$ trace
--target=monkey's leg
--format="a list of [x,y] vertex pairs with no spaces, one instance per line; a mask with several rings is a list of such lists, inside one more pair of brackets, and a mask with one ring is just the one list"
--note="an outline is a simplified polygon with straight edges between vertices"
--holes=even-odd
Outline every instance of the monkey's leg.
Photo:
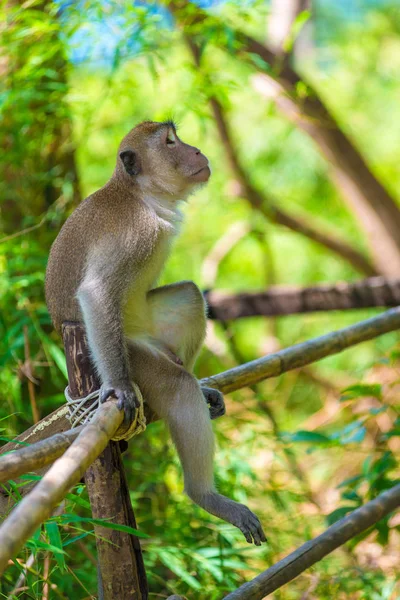
[[208,512],[238,527],[243,533],[247,541],[260,545],[265,538],[261,525],[257,517],[245,506],[217,493],[214,486],[213,473],[214,439],[211,422],[201,389],[196,379],[183,368],[170,360],[156,348],[136,341],[128,343],[132,371],[135,375],[135,380],[151,408],[161,417],[167,421],[173,440],[177,448],[184,473],[185,489],[190,498]]
[[181,359],[186,370],[191,372],[196,358],[204,342],[206,331],[206,325],[205,302],[201,292],[192,281],[184,281],[151,290],[147,295],[149,306],[151,310],[155,338],[164,344]]
[[[192,372],[195,360],[203,344],[206,332],[206,310],[205,303],[202,293],[192,281],[184,281],[151,290],[148,295],[148,300],[151,311],[154,330],[154,337],[174,353],[182,362],[186,370]],[[203,387],[202,391],[209,408],[211,419],[214,419],[225,414],[225,405],[222,393],[215,389]]]

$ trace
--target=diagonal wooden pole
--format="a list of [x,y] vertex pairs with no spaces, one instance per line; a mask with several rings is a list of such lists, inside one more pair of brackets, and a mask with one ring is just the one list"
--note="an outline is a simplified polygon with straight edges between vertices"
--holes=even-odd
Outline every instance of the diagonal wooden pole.
[[122,422],[123,416],[116,406],[117,402],[113,400],[102,405],[93,418],[92,422],[88,424],[61,458],[56,461],[28,495],[23,498],[0,527],[0,574],[5,570],[9,561],[20,549],[25,541],[33,534],[40,524],[51,516],[55,507],[62,501],[72,486],[79,482],[85,471],[101,453],[115,434]]
[[299,548],[250,581],[244,584],[233,592],[225,596],[225,600],[261,600],[292,580],[304,571],[350,539],[366,530],[394,510],[400,505],[400,483],[380,495],[371,501],[357,509],[330,527],[319,536],[305,543]]
[[253,385],[268,378],[278,376],[290,370],[299,368],[331,355],[336,354],[359,343],[375,338],[386,333],[400,329],[400,306],[384,312],[380,315],[359,322],[355,324],[292,346],[274,353],[246,363],[213,376],[202,379],[201,384],[208,387],[216,388],[226,393],[248,386]]
[[[400,329],[400,307],[391,309],[375,317],[357,323],[344,328],[287,348],[201,380],[201,385],[216,388],[225,393],[240,389],[246,386],[255,384],[265,379],[278,376],[290,370],[299,368],[373,338]],[[53,451],[59,456],[64,450],[64,443],[61,438],[55,445],[51,440],[57,433],[64,432],[67,437],[74,434],[69,433],[70,424],[66,418],[67,406],[63,406],[59,408],[0,449],[1,454],[16,450],[25,445],[31,444],[24,457],[30,456],[36,453],[35,445],[45,438],[52,443]],[[0,516],[6,513],[12,505],[12,499],[8,492],[0,490]],[[145,412],[147,424],[159,418],[145,404]],[[0,474],[2,468],[6,471],[5,461],[0,457]],[[22,495],[25,495],[28,485],[21,490]],[[18,461],[17,457],[13,460]]]
[[[95,529],[99,566],[99,597],[103,600],[114,600],[118,598],[126,600],[144,600],[148,598],[147,580],[139,540],[135,535],[95,525]],[[111,441],[101,455],[85,472],[85,481],[90,499],[93,517],[137,528],[121,456],[119,444]],[[82,326],[75,323],[65,323],[63,327],[63,336],[66,355],[70,396],[74,399],[86,396],[93,391],[100,388],[100,384],[90,359],[86,336]]]

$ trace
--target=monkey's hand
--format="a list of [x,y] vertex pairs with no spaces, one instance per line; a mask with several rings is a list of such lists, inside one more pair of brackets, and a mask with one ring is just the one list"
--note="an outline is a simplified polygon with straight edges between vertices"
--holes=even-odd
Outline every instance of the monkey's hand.
[[209,406],[210,414],[210,419],[215,419],[219,417],[224,415],[226,411],[223,394],[218,390],[213,388],[203,387],[201,389],[204,397],[206,401]]
[[100,403],[104,403],[109,397],[115,397],[118,401],[117,406],[119,410],[124,410],[125,415],[124,420],[125,424],[130,424],[135,419],[137,411],[140,405],[140,402],[133,388],[130,383],[119,386],[103,385],[100,394]]

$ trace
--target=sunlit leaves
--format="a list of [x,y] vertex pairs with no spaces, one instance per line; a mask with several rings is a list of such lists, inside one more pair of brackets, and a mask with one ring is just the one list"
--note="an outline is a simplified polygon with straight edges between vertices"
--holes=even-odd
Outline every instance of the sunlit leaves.
[[344,389],[342,393],[341,400],[342,401],[368,396],[376,397],[379,401],[382,396],[382,385],[378,383],[376,384],[355,384]]

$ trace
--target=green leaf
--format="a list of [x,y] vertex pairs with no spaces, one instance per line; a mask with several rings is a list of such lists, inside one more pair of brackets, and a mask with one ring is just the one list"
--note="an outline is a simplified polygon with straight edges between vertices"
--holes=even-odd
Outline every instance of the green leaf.
[[374,397],[381,400],[382,396],[382,384],[355,384],[344,389],[341,396],[340,400],[345,401],[361,397],[370,396]]
[[66,495],[67,499],[76,504],[90,510],[91,508],[90,502],[80,497],[79,495],[70,493]]
[[358,427],[356,430],[349,434],[344,436],[340,439],[342,444],[355,443],[359,443],[363,441],[365,437],[366,433],[366,427],[362,425],[362,426]]
[[359,504],[361,504],[362,500],[360,496],[353,490],[348,490],[342,494],[343,499],[344,499],[357,502]]
[[57,345],[53,343],[51,343],[46,346],[48,346],[48,350],[55,363],[63,375],[65,376],[66,380],[68,380],[68,375],[67,371],[65,355]]
[[18,486],[13,480],[10,480],[7,482],[12,491],[15,495],[18,500],[22,500],[22,497],[19,491]]
[[84,532],[64,542],[63,543],[63,547],[65,547],[77,541],[86,537],[92,533],[93,532],[86,531],[88,532]]
[[158,554],[162,562],[171,570],[194,590],[201,590],[202,588],[200,583],[189,573],[187,571],[179,558],[175,556],[170,552],[164,551],[160,551]]
[[251,59],[255,66],[262,71],[267,72],[271,72],[271,65],[262,59],[258,54],[252,53],[248,53],[248,55]]
[[304,10],[300,12],[294,20],[289,33],[284,42],[282,46],[285,52],[291,52],[294,43],[305,23],[310,19],[311,15],[311,10]]
[[362,420],[359,419],[350,423],[341,429],[332,434],[331,433],[331,437],[336,440],[342,445],[354,442],[361,442],[365,437],[366,433],[366,429],[364,425]]
[[42,477],[41,475],[37,475],[33,473],[27,473],[23,475],[22,474],[19,478],[22,480],[31,481],[38,481],[42,479]]
[[329,526],[341,519],[349,513],[353,511],[354,511],[355,507],[353,506],[344,506],[335,510],[326,517],[326,520]]
[[397,437],[400,436],[400,428],[394,428],[388,432],[384,434],[383,433],[383,438],[386,439],[393,437]]
[[60,533],[59,528],[56,522],[51,521],[47,521],[44,525],[47,534],[50,542],[54,547],[58,548],[60,552],[54,554],[57,563],[60,568],[63,572],[66,568],[63,546]]
[[380,521],[376,524],[376,528],[378,532],[377,541],[381,546],[385,546],[388,544],[390,528],[388,526],[388,516]]
[[55,556],[55,557],[61,553],[65,556],[66,552],[58,547],[46,542],[39,540],[35,540],[34,542],[31,538],[26,544],[27,547],[33,550],[37,550],[38,549],[43,550],[47,552],[52,552]]
[[329,444],[333,441],[327,436],[316,432],[300,430],[292,434],[286,433],[282,434],[284,438],[284,441],[299,442],[308,442],[314,444]]
[[386,405],[379,408],[373,408],[369,409],[369,413],[374,416],[386,411],[388,407]]
[[59,522],[64,523],[84,522],[123,532],[135,535],[135,536],[145,538],[150,538],[151,536],[135,529],[131,527],[122,524],[114,523],[100,519],[96,519],[87,517],[81,517],[76,515],[70,514],[65,514],[58,517],[54,517],[55,520],[56,518]]

